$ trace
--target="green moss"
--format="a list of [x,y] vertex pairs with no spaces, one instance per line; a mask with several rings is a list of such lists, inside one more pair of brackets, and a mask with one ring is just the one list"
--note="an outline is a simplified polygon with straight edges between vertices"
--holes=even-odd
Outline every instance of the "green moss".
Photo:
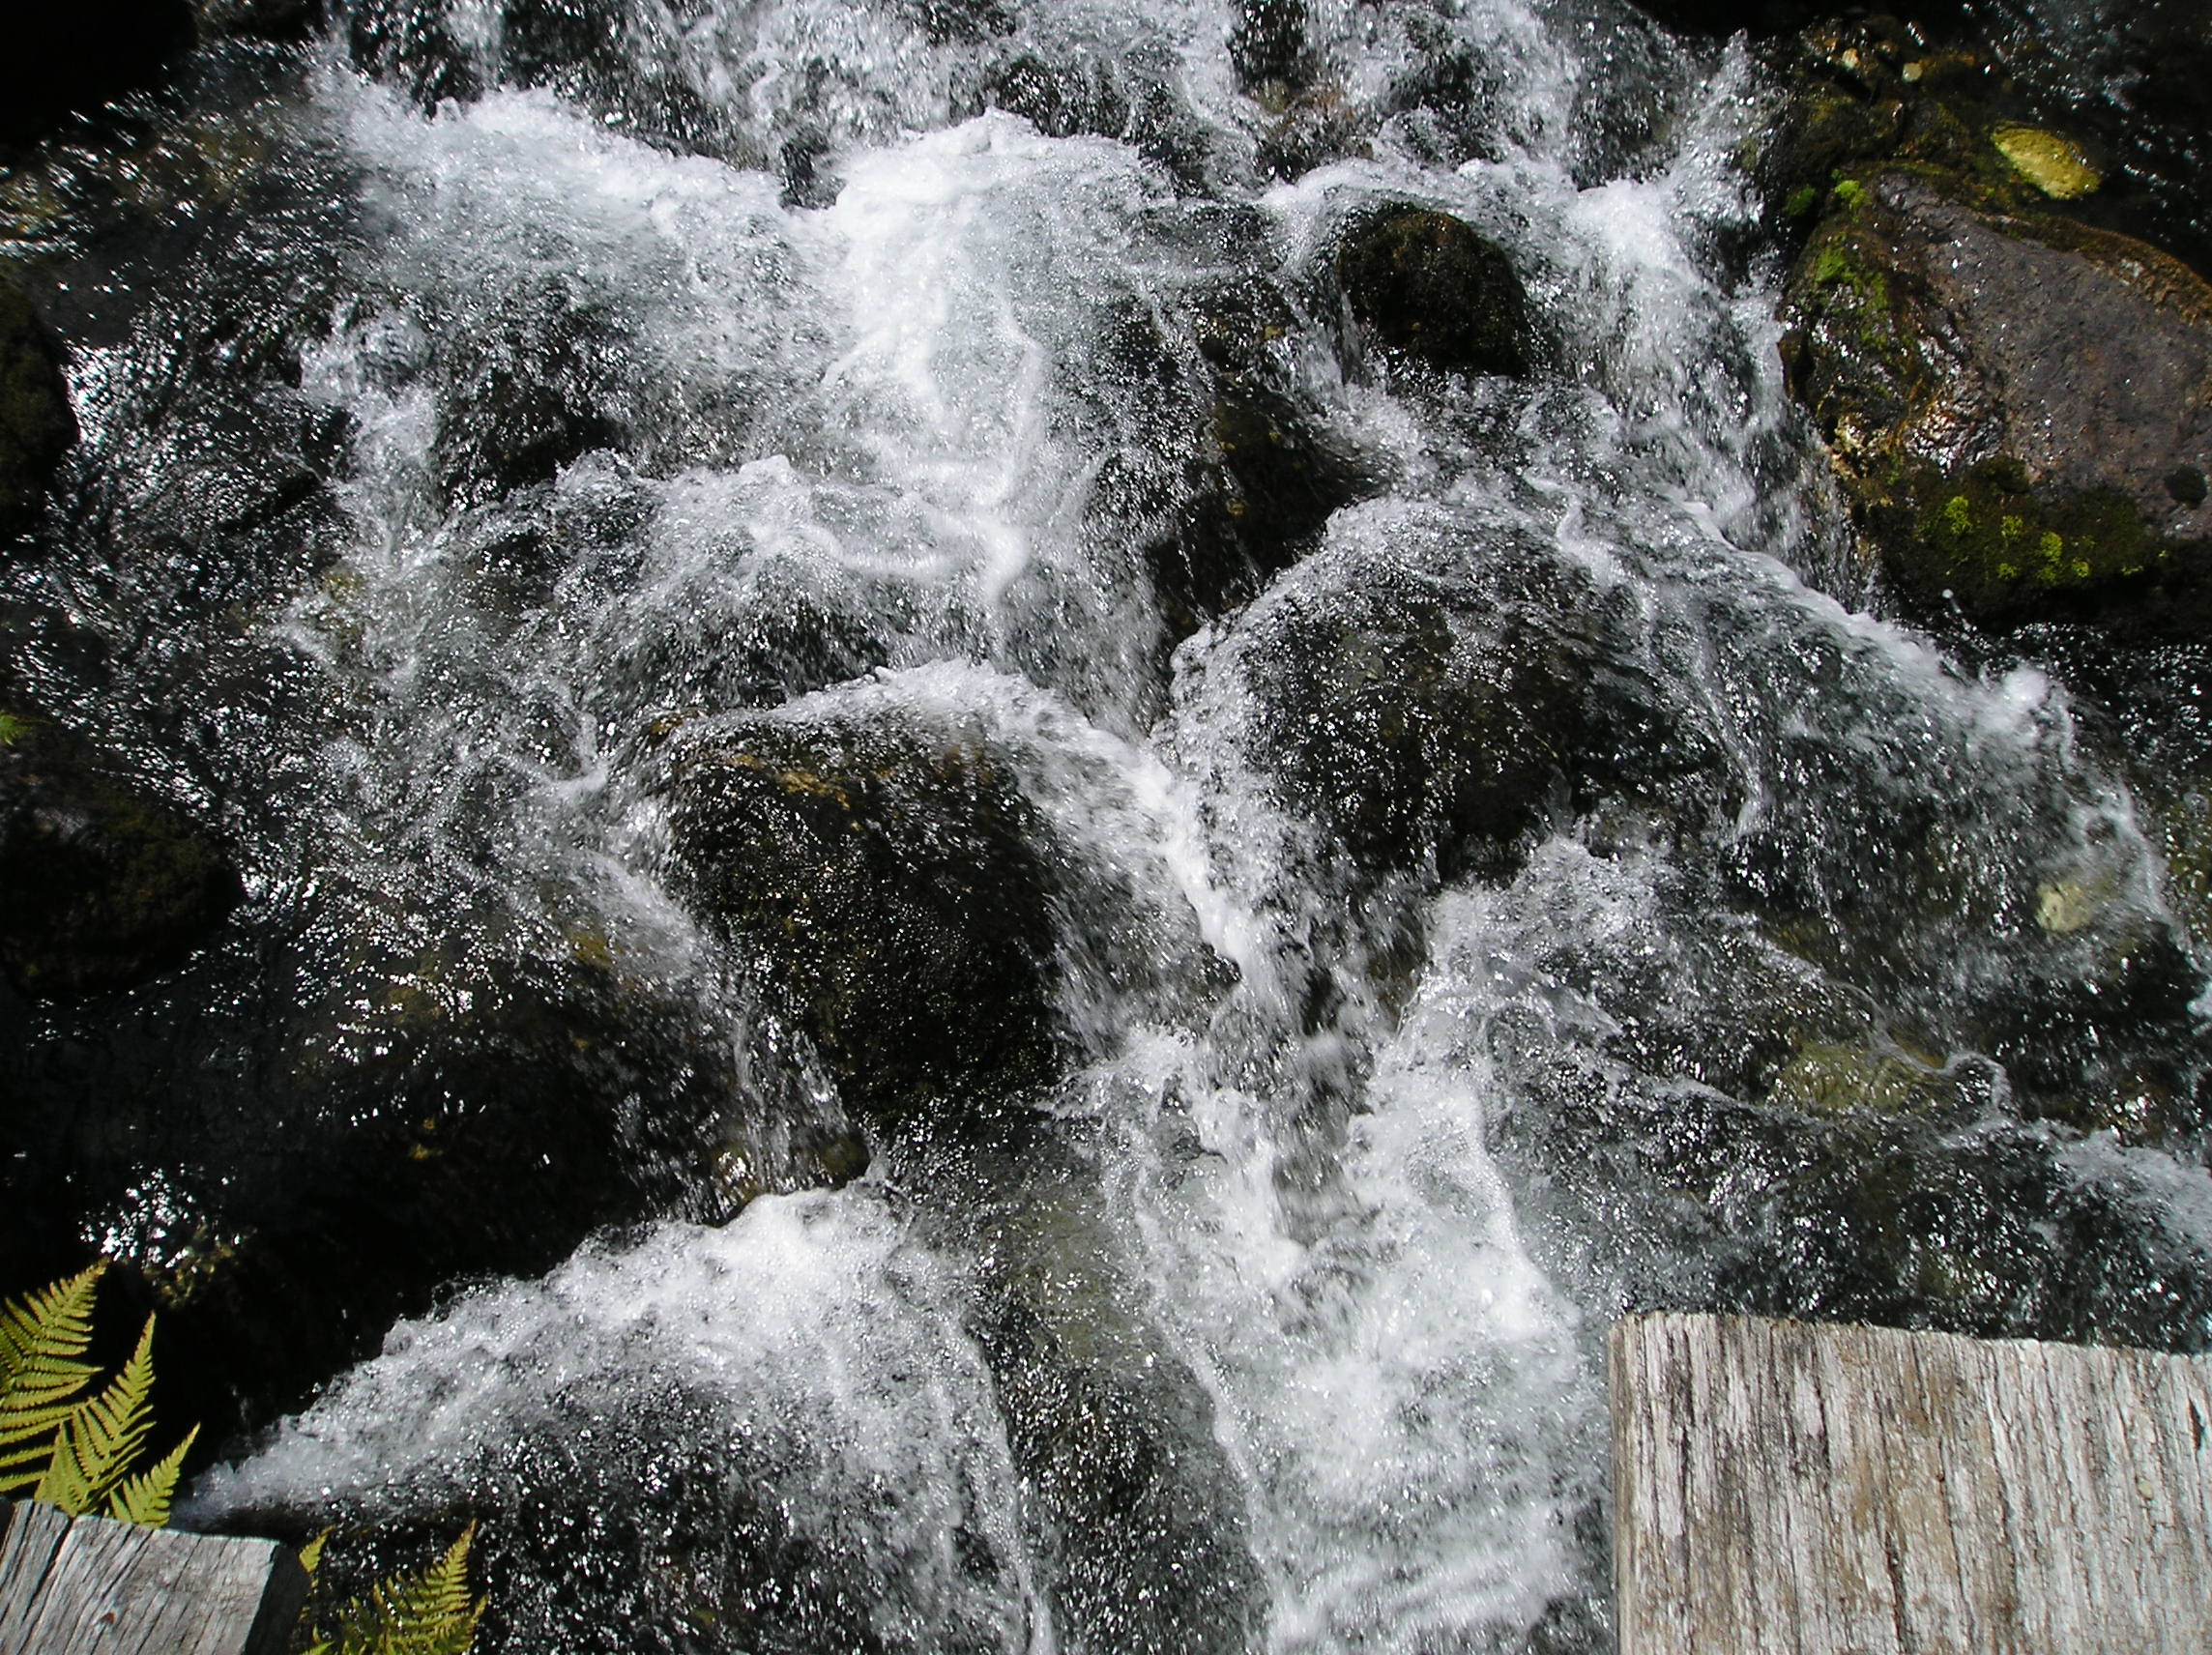
[[1847,211],[1858,208],[1864,200],[1865,192],[1863,186],[1854,179],[1843,178],[1836,183],[1833,193],[1838,203]]
[[2036,494],[2019,462],[2000,457],[1947,477],[1926,467],[1896,479],[1895,495],[1907,503],[1907,533],[1886,547],[1894,572],[1931,597],[1946,592],[1969,614],[1993,617],[2018,615],[2140,573],[2163,554],[2156,537],[2127,497],[2109,489],[2045,500]]
[[1996,127],[1992,136],[1994,147],[2017,171],[2045,194],[2056,199],[2072,199],[2095,190],[2102,180],[2077,148],[2056,134],[2025,126],[2007,124]]
[[1785,203],[1785,213],[1790,218],[1800,218],[1813,212],[1819,204],[1819,197],[1817,189],[1812,185],[1800,185],[1790,191]]

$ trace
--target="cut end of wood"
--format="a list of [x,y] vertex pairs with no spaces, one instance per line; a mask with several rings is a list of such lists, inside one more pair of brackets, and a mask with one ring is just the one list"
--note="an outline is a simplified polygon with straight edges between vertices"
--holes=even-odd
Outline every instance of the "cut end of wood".
[[2067,1655],[2081,1650],[2204,1655],[2212,1632],[2212,1358],[1670,1312],[1625,1319],[1609,1332],[1616,1614],[1620,1655]]
[[0,1502],[0,1655],[283,1655],[305,1600],[308,1581],[295,1554],[276,1542],[189,1534],[88,1517],[74,1518],[41,1502]]

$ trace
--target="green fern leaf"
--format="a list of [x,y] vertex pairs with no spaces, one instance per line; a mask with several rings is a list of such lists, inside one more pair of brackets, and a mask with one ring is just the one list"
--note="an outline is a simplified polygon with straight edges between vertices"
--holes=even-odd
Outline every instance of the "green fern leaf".
[[9,1301],[0,1311],[0,1495],[17,1495],[35,1489],[45,1468],[57,1430],[70,1415],[83,1387],[97,1371],[80,1359],[91,1345],[93,1301],[105,1263],[98,1261],[88,1268],[20,1301]]
[[354,1600],[337,1612],[335,1626],[327,1631],[318,1630],[306,1655],[468,1655],[486,1600],[469,1597],[467,1556],[476,1530],[473,1522],[438,1561],[420,1573],[395,1575],[375,1585],[366,1599]]
[[99,1394],[74,1406],[61,1426],[50,1460],[32,1496],[75,1516],[90,1514],[130,1469],[142,1450],[153,1424],[149,1399],[154,1378],[151,1351],[154,1323],[150,1316],[134,1352],[119,1376]]
[[[327,1544],[333,1532],[332,1527],[326,1527],[300,1549],[297,1554],[301,1566],[311,1582],[317,1572]],[[306,1655],[314,1655],[311,1650]]]
[[143,1472],[125,1479],[109,1495],[105,1516],[115,1520],[157,1528],[167,1525],[172,1497],[186,1455],[196,1437],[198,1427],[194,1426],[168,1456]]

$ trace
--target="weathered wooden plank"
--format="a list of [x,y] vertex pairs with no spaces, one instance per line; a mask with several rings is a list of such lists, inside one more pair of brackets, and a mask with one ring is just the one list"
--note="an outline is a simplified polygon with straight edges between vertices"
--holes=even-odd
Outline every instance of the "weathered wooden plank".
[[1725,1317],[1662,1314],[1626,1319],[1611,1331],[1608,1355],[1613,1429],[1616,1615],[1620,1655],[2200,1655],[2212,1649],[2212,1358]]
[[305,1598],[307,1580],[295,1555],[275,1542],[193,1535],[92,1518],[71,1519],[53,1507],[25,1501],[5,1513],[6,1532],[0,1539],[0,1655],[281,1655]]

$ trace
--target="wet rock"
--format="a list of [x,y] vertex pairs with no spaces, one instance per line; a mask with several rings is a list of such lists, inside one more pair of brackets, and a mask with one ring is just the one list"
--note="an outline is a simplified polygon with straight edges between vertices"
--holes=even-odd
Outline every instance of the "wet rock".
[[1886,174],[1851,191],[1848,203],[1811,242],[1788,290],[1786,356],[1791,386],[1827,437],[1850,504],[1901,589],[1929,607],[1954,603],[1971,618],[2001,626],[2042,618],[2082,618],[2153,633],[2200,633],[2212,619],[2212,515],[2192,481],[2212,468],[2212,289],[2178,262],[2142,244],[2057,218],[1977,212],[1906,174]]
[[1103,1240],[1115,1232],[1094,1144],[1043,1117],[1012,1117],[956,1148],[923,1145],[892,1152],[893,1187],[911,1184],[963,1255],[979,1261],[972,1332],[991,1373],[1015,1468],[1040,1509],[1055,1614],[1063,1645],[1161,1655],[1212,1655],[1258,1646],[1266,1591],[1249,1547],[1241,1486],[1215,1437],[1212,1400],[1165,1336],[1145,1318],[1143,1283]]
[[453,941],[419,955],[331,961],[342,944],[257,937],[247,958],[218,961],[174,1003],[144,996],[99,1022],[62,1020],[9,1054],[11,1109],[0,1136],[0,1263],[57,1269],[92,1237],[162,1311],[165,1405],[204,1424],[212,1442],[300,1407],[318,1384],[375,1352],[395,1318],[424,1313],[452,1283],[487,1275],[534,1276],[556,1264],[596,1230],[665,1214],[723,1219],[746,1192],[728,1190],[725,1162],[747,1116],[728,1044],[693,1011],[589,958],[588,938],[570,959],[524,963],[475,958],[482,933],[449,910]]
[[1060,137],[1088,133],[1128,143],[1146,159],[1166,169],[1183,189],[1194,194],[1218,194],[1224,178],[1241,177],[1245,169],[1212,127],[1193,110],[1181,83],[1180,59],[1163,47],[1150,44],[1109,61],[1089,55],[1044,56],[1032,49],[988,58],[974,69],[954,69],[954,108],[969,116],[992,107],[1027,118],[1045,135]]
[[0,279],[0,539],[11,538],[36,520],[47,482],[63,453],[77,440],[77,428],[61,370],[59,348],[14,279]]
[[603,359],[620,341],[619,323],[601,306],[571,302],[566,294],[518,296],[503,325],[485,329],[444,364],[449,382],[441,397],[437,447],[440,485],[450,503],[475,505],[528,485],[551,481],[559,469],[593,450],[619,446],[620,424],[598,405]]
[[1254,282],[1224,289],[1193,320],[1205,379],[1198,392],[1208,413],[1192,452],[1188,508],[1173,534],[1148,544],[1148,559],[1172,637],[1180,640],[1204,622],[1254,597],[1270,578],[1309,552],[1333,512],[1377,491],[1375,469],[1331,431],[1326,414],[1302,388],[1291,344],[1303,328],[1281,295],[1266,284]]
[[1910,1053],[1892,1045],[1817,1040],[1802,1042],[1775,1077],[1766,1094],[1769,1103],[1811,1112],[1835,1113],[1862,1110],[1887,1115],[1970,1110],[1987,1090],[1986,1081],[1977,1088],[1947,1069],[1936,1053]]
[[2212,1280],[2199,1247],[2160,1220],[2167,1197],[2063,1135],[1991,1112],[1808,1111],[1742,1103],[1698,1088],[1641,1082],[1626,1088],[1559,1058],[1548,1032],[1529,1028],[1516,1060],[1543,1079],[1498,1125],[1493,1147],[1514,1179],[1543,1263],[1559,1278],[1641,1306],[1714,1310],[1936,1329],[1983,1337],[2026,1337],[2184,1350],[2201,1349]]
[[208,833],[123,774],[122,767],[18,699],[0,701],[0,964],[20,992],[43,997],[81,995],[130,986],[180,964],[212,934],[242,896],[237,874]]
[[1240,85],[1250,92],[1294,93],[1310,85],[1320,69],[1319,56],[1308,41],[1309,17],[1305,0],[1242,0],[1230,38],[1230,56]]
[[501,81],[530,87],[548,87],[631,135],[684,152],[729,154],[733,138],[727,114],[713,107],[685,71],[683,25],[665,10],[628,5],[620,0],[502,0],[497,68]]
[[771,1004],[811,1039],[851,1108],[882,1117],[941,1111],[973,1091],[1005,1095],[1049,1077],[1057,1066],[1053,894],[1047,835],[1000,758],[979,739],[919,727],[752,717],[700,722],[673,733],[663,786],[681,872],[697,908],[724,928],[754,964]]
[[1249,741],[1293,806],[1317,819],[1363,866],[1403,869],[1431,864],[1444,878],[1506,865],[1520,837],[1563,802],[1591,733],[1586,693],[1599,653],[1599,605],[1585,582],[1557,566],[1510,546],[1459,544],[1454,537],[1405,561],[1322,556],[1252,617],[1242,648],[1251,688],[1266,711]]
[[349,9],[347,39],[352,63],[361,72],[398,86],[426,109],[448,100],[470,102],[486,90],[482,66],[455,35],[444,9],[411,0],[364,0]]
[[30,144],[50,133],[72,113],[90,113],[125,92],[158,82],[169,67],[190,49],[194,39],[194,15],[189,0],[86,0],[71,5],[28,5],[15,9],[0,33],[0,144]]
[[1525,293],[1504,253],[1453,216],[1407,202],[1369,214],[1349,227],[1335,256],[1334,275],[1361,340],[1409,355],[1444,370],[1517,376],[1527,373],[1528,333]]

